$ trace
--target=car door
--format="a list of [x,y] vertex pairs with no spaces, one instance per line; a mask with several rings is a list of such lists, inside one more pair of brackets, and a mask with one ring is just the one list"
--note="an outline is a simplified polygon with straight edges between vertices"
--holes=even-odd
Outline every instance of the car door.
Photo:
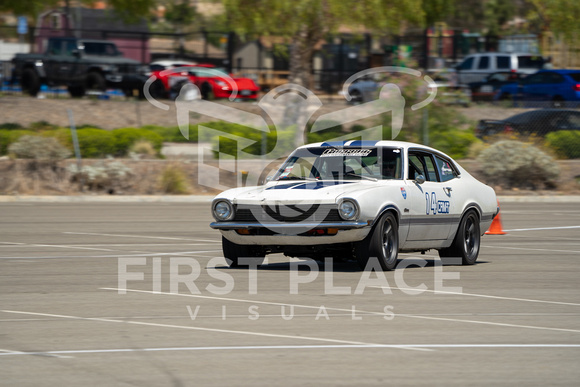
[[[455,206],[452,199],[453,188],[448,181],[442,182],[435,159],[434,155],[423,150],[414,150],[409,150],[407,163],[408,167],[409,193],[410,226],[407,241],[423,241],[444,240],[448,238],[454,221],[453,217]],[[421,185],[418,180],[421,174],[425,180]]]

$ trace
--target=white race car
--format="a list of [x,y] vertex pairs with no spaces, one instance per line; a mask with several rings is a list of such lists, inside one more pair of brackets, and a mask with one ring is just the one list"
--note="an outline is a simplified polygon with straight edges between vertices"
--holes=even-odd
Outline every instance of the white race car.
[[292,153],[270,181],[263,186],[234,188],[217,195],[212,204],[212,211],[215,221],[209,225],[222,233],[223,252],[232,267],[250,262],[241,258],[258,259],[270,253],[282,253],[291,257],[356,259],[362,269],[368,268],[370,258],[377,259],[384,271],[396,268],[398,252],[424,251],[437,248],[441,257],[456,257],[457,263],[474,264],[479,254],[481,237],[499,211],[494,190],[474,178],[448,156],[432,148],[412,143],[389,141],[349,141],[319,143],[302,146]]

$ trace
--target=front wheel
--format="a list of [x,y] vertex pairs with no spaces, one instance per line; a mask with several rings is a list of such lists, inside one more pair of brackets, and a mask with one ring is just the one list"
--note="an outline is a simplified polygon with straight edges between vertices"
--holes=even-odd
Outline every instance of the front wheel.
[[39,77],[35,70],[31,69],[25,69],[22,74],[21,84],[22,90],[31,96],[35,97],[40,90],[41,85]]
[[[257,266],[261,264],[265,256],[260,246],[240,245],[230,241],[222,236],[222,247],[223,253],[230,267],[234,267],[249,266],[249,261],[255,259]],[[244,261],[240,259],[244,257]]]
[[377,259],[382,269],[386,271],[395,269],[397,263],[399,243],[398,226],[397,220],[393,214],[389,212],[381,217],[371,232],[371,234],[356,246],[356,258],[361,269],[366,270],[369,259]]
[[91,90],[102,92],[106,91],[106,81],[103,75],[97,72],[90,72],[87,76],[85,82],[86,89]]
[[481,236],[479,218],[475,211],[472,210],[467,212],[461,220],[457,233],[452,244],[449,248],[439,250],[440,257],[452,257],[461,258],[463,265],[473,265],[477,260],[480,248],[480,242]]

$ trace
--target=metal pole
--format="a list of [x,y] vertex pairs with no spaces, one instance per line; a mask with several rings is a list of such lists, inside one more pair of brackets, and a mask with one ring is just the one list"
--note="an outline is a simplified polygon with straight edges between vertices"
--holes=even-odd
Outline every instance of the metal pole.
[[82,162],[77,134],[76,127],[74,121],[73,114],[71,109],[67,109],[73,143],[74,150],[77,162],[77,171],[79,175],[79,179],[80,191],[84,193],[84,178],[82,174]]

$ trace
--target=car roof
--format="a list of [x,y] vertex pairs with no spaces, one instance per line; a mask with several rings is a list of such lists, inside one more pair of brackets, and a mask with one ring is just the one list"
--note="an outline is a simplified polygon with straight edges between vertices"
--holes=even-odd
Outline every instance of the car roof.
[[544,69],[537,72],[546,72],[562,74],[569,74],[580,73],[580,70],[568,69]]
[[346,146],[365,147],[392,147],[408,149],[411,148],[416,148],[431,152],[437,153],[445,156],[451,159],[451,157],[436,149],[420,144],[401,141],[382,140],[376,141],[369,141],[351,140],[349,141],[331,141],[308,144],[300,147],[297,149],[307,148],[330,147],[342,147]]
[[150,65],[170,66],[191,65],[196,65],[196,62],[186,61],[188,60],[172,59],[165,59],[163,60],[158,60],[150,63]]

